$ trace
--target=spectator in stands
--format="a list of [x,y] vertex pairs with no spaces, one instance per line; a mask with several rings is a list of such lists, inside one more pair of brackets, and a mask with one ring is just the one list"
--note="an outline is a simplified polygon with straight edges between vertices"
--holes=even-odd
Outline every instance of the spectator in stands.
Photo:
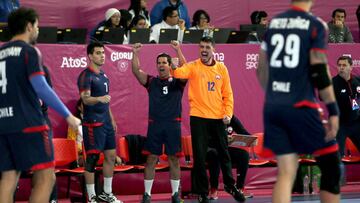
[[[267,18],[268,14],[264,11],[257,11],[257,10],[251,13],[253,14],[250,15],[251,23],[254,25],[264,25],[266,28],[268,24],[268,20]],[[261,37],[257,31],[251,31],[246,41],[249,43],[259,43],[262,41],[261,38]]]
[[178,29],[178,41],[182,41],[183,35],[185,28],[185,22],[181,19],[179,19],[179,17],[177,9],[169,6],[170,7],[166,7],[163,11],[163,21],[160,23],[154,25],[151,29],[150,42],[154,42],[158,43],[159,42],[160,32],[161,29]]
[[130,12],[128,10],[124,9],[121,9],[119,10],[121,15],[120,24],[121,27],[125,28],[125,30],[129,30],[130,29],[130,25],[132,20],[132,16]]
[[[115,8],[111,8],[107,10],[105,14],[105,20],[101,21],[90,33],[90,38],[91,40],[95,39],[95,35],[96,31],[104,31],[105,28],[120,28],[122,27],[120,23],[121,19],[121,14],[119,10]],[[124,43],[125,45],[128,40],[127,39],[126,33],[124,36]]]
[[268,18],[267,20],[268,14],[264,11],[256,11],[252,12],[252,13],[250,17],[251,19],[251,23],[254,24],[258,24],[267,26],[268,24]]
[[6,26],[7,24],[7,18],[10,13],[14,10],[18,9],[20,6],[19,0],[2,0],[0,3],[0,27],[2,26]]
[[154,25],[161,22],[163,20],[162,17],[163,10],[167,7],[172,7],[176,9],[178,13],[180,19],[183,19],[185,22],[186,29],[190,27],[190,18],[189,16],[187,7],[182,0],[160,0],[159,2],[154,5],[151,11],[150,17],[151,21],[151,25]]
[[[235,164],[237,171],[236,187],[243,193],[245,197],[249,198],[253,196],[252,194],[247,194],[244,192],[245,180],[249,165],[249,152],[241,148],[228,146],[230,147],[228,149],[232,163],[233,167]],[[213,200],[218,199],[217,192],[219,182],[218,180],[220,172],[220,166],[219,155],[216,149],[210,146],[207,153],[207,159],[210,177],[209,176],[210,187],[210,191],[209,198]],[[234,115],[233,116],[230,123],[227,128],[228,137],[229,145],[233,141],[231,135],[234,132],[238,134],[251,135],[244,127],[239,119]]]
[[349,27],[345,25],[346,13],[345,9],[340,8],[338,8],[333,11],[332,16],[332,21],[328,22],[329,32],[328,42],[331,43],[353,43],[353,38],[351,33]]
[[145,20],[148,28],[149,27],[151,26],[149,11],[147,9],[147,0],[131,0],[130,3],[129,9],[128,9],[130,14],[132,15],[132,19],[133,19],[138,16],[142,16]]
[[202,10],[200,9],[195,12],[193,16],[192,27],[190,27],[190,29],[199,30],[204,30],[204,32],[203,36],[208,36],[212,37],[213,35],[213,31],[214,27],[210,25],[210,17],[208,13],[204,10]]
[[131,24],[130,25],[130,29],[133,28],[138,28],[140,29],[149,28],[148,24],[147,23],[145,18],[141,15],[137,16],[135,16],[132,20]]

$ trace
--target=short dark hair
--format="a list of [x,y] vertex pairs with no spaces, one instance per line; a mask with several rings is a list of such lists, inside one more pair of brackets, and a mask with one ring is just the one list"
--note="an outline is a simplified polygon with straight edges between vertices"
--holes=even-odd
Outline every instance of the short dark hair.
[[159,58],[162,57],[166,57],[169,65],[173,64],[172,63],[171,56],[165,53],[161,53],[157,56],[156,61],[157,64]]
[[343,13],[344,13],[344,17],[346,18],[346,13],[345,9],[339,8],[335,9],[332,13],[332,18],[334,18],[336,14],[336,12]]
[[178,10],[177,9],[177,8],[170,6],[166,7],[163,11],[162,16],[163,16],[163,20],[166,21],[167,17],[171,17],[173,12]]
[[353,63],[353,62],[351,57],[347,55],[343,55],[339,57],[337,61],[337,65],[339,61],[342,60],[347,60],[351,67]]
[[36,11],[33,9],[32,8],[20,7],[19,9],[15,10],[9,14],[8,19],[8,27],[9,31],[12,36],[25,33],[26,27],[30,22],[33,26],[35,24],[36,20],[40,19]]
[[92,41],[89,45],[88,43],[87,50],[87,54],[90,55],[88,54],[93,54],[95,46],[96,47],[104,47],[104,45],[100,42],[96,41]]
[[251,23],[254,24],[260,24],[261,20],[261,18],[264,18],[268,16],[268,14],[264,11],[255,11],[250,15]]
[[215,47],[215,42],[213,38],[209,36],[205,36],[201,38],[200,42],[202,42],[211,43],[213,47],[214,45]]
[[209,14],[204,10],[200,9],[196,11],[195,12],[192,19],[192,26],[197,26],[199,24],[201,15],[203,14],[206,17],[208,21],[208,23],[210,22],[210,18]]

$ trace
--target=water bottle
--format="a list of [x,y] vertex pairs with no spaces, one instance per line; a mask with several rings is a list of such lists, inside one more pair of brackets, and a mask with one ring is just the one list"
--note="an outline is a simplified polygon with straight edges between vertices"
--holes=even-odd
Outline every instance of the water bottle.
[[312,180],[312,194],[316,194],[319,193],[319,189],[318,184],[319,175],[313,175]]
[[304,195],[308,195],[310,194],[309,189],[310,180],[308,175],[307,174],[304,176],[303,183],[303,193]]

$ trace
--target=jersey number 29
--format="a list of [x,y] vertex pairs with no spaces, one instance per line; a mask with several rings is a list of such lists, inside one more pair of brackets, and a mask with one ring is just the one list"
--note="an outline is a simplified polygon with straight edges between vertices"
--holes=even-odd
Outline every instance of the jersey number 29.
[[1,62],[0,63],[0,86],[1,92],[2,94],[6,94],[7,89],[6,88],[7,84],[6,71],[6,65],[5,61]]
[[[297,67],[299,63],[300,47],[300,38],[298,35],[294,34],[289,34],[286,38],[281,34],[274,34],[271,38],[271,45],[276,47],[275,48],[270,59],[270,66],[272,67],[279,68],[283,66],[287,68],[295,68]],[[283,59],[279,58],[280,53],[284,50],[285,51]]]

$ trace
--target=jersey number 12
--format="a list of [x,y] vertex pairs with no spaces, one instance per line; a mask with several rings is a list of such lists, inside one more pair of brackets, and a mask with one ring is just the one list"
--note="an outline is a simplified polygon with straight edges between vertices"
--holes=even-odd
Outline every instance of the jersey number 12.
[[5,61],[1,62],[0,63],[0,89],[2,94],[6,94],[7,89],[6,88],[7,84],[6,71],[6,65]]

